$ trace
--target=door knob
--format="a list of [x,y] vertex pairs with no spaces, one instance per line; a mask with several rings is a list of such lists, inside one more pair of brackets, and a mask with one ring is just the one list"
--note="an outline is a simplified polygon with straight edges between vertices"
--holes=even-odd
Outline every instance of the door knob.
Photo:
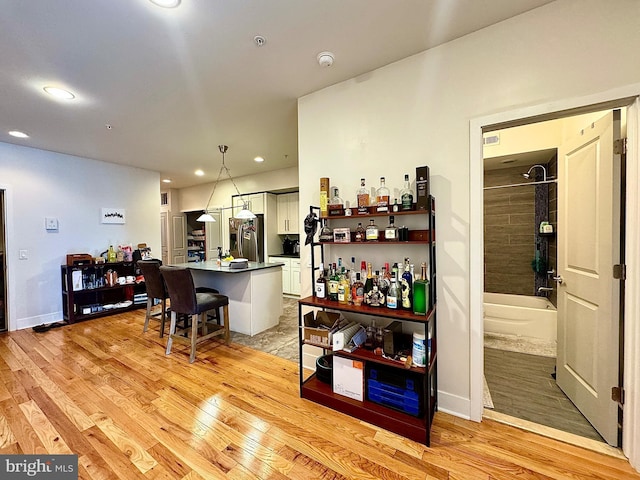
[[559,284],[561,284],[563,283],[563,279],[561,275],[557,275],[559,276],[554,276],[552,277],[554,281],[555,281]]

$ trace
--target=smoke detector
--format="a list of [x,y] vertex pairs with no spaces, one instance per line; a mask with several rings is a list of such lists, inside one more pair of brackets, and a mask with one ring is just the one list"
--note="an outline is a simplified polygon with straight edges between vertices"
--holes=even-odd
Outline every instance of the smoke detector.
[[331,67],[334,61],[334,54],[330,52],[326,52],[322,52],[317,55],[317,60],[320,66],[325,67]]

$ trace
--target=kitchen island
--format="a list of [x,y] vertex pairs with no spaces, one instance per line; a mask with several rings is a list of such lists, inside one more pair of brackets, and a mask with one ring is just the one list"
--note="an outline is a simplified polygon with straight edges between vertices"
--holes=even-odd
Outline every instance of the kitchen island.
[[195,287],[208,287],[217,289],[220,293],[229,297],[229,306],[230,330],[236,332],[252,336],[278,324],[279,318],[282,313],[282,263],[270,263],[248,262],[248,267],[243,269],[232,269],[227,266],[219,266],[216,261],[177,264],[173,266],[189,268],[192,272]]

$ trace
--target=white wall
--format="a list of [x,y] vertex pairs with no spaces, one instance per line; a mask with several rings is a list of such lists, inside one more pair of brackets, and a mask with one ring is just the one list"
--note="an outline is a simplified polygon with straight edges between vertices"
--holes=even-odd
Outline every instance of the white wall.
[[[470,283],[470,209],[469,130],[470,120],[497,112],[591,94],[638,82],[640,78],[640,63],[632,61],[640,44],[640,1],[558,0],[548,5],[457,40],[299,99],[299,165],[301,210],[318,202],[320,177],[330,177],[332,185],[340,186],[343,199],[353,201],[358,178],[366,176],[370,184],[381,175],[385,175],[389,186],[401,186],[403,172],[413,172],[416,165],[428,164],[431,168],[432,192],[436,196],[438,253],[439,408],[466,417],[470,417],[470,344],[471,340],[469,295]],[[303,277],[303,296],[311,292],[309,275]],[[309,249],[302,249],[303,265],[308,261]]]
[[[9,328],[15,330],[62,319],[60,266],[65,262],[67,253],[88,253],[96,257],[110,245],[147,243],[154,253],[160,254],[159,192],[159,173],[0,142],[0,189],[5,189],[7,194],[7,250],[9,301]],[[126,209],[126,225],[100,224],[100,212],[102,207]],[[60,223],[58,231],[45,231],[44,217],[56,217]],[[18,252],[23,249],[28,250],[28,260],[18,260]]]

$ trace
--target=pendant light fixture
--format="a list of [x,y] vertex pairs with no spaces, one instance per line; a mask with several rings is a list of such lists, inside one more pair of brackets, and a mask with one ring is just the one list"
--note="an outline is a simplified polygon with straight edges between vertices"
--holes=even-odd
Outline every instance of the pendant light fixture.
[[[222,154],[222,164],[217,178],[213,186],[213,188],[208,200],[204,213],[196,219],[200,222],[216,222],[215,218],[209,213],[209,206],[218,183],[224,171],[230,179],[239,197],[243,197],[242,196],[237,186],[232,177],[228,168],[225,163],[225,155],[228,150],[228,145],[218,145],[219,150]],[[248,209],[248,202],[243,201],[243,207],[238,214],[234,215],[236,219],[253,219],[257,216]]]

